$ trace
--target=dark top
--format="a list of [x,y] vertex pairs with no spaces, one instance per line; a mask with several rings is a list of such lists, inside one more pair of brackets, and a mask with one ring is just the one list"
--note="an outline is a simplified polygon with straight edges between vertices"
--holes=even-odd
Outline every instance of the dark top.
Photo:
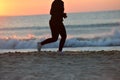
[[64,7],[64,2],[61,0],[55,0],[52,4],[50,12],[51,16],[51,20],[59,21],[63,21]]

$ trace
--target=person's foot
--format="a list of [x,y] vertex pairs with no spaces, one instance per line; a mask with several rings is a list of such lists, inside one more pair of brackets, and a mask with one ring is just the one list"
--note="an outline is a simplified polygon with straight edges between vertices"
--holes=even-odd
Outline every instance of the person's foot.
[[37,48],[38,52],[40,52],[42,47],[41,43],[39,41],[37,44]]
[[63,52],[58,50],[57,52],[60,54],[63,54]]

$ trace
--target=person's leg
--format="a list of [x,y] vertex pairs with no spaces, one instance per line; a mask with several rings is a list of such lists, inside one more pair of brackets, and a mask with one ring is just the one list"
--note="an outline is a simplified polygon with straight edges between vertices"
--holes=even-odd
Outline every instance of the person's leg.
[[58,30],[56,27],[56,26],[55,22],[50,21],[50,24],[49,22],[51,31],[52,37],[53,38],[49,38],[41,42],[41,45],[43,45],[57,41],[59,35]]
[[58,35],[54,36],[53,34],[52,37],[53,38],[49,38],[41,42],[41,45],[43,45],[57,41],[58,37]]
[[59,33],[60,31],[61,38],[59,46],[59,51],[61,52],[65,43],[66,39],[67,36],[65,27],[63,23],[61,23],[60,26]]

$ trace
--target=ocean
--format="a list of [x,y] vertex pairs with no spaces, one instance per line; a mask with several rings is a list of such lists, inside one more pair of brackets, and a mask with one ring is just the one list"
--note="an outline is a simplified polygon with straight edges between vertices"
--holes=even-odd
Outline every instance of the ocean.
[[[88,50],[120,50],[120,11],[103,11],[99,12],[93,12],[75,13],[68,13],[68,18],[63,20],[67,31],[67,39],[65,44],[65,48],[64,50],[72,51],[77,50],[75,51]],[[38,50],[36,48],[37,42],[39,42],[46,39],[47,38],[51,37],[51,32],[49,26],[50,15],[46,14],[44,15],[39,15],[21,16],[5,16],[0,17],[0,52],[9,51],[34,51]],[[48,44],[43,46],[43,50],[49,50],[54,51],[58,49],[59,43],[60,38],[59,36],[59,40],[56,42]]]

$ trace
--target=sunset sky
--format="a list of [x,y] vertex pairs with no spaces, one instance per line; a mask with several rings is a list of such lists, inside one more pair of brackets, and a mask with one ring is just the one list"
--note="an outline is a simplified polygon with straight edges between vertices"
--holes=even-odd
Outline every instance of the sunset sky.
[[[28,15],[43,14],[48,14],[51,6],[51,4],[53,0],[0,0],[0,16],[4,15],[5,17],[5,15],[9,16],[24,15]],[[85,12],[98,11],[113,10],[120,10],[120,0],[63,0],[65,4],[65,12],[69,13],[70,12]]]

